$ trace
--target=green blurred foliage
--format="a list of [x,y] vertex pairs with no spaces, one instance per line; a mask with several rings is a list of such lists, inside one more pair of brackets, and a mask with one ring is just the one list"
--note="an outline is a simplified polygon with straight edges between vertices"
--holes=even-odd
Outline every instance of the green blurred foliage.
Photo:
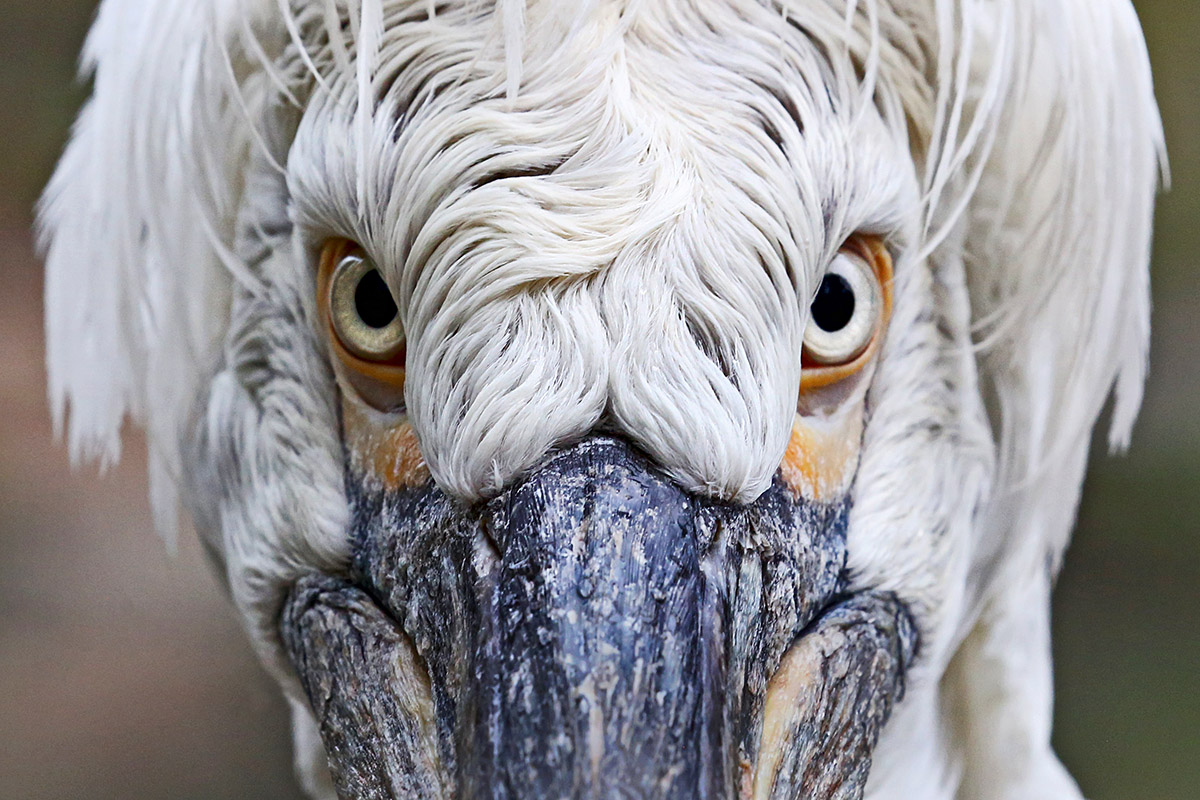
[[[1154,67],[1171,159],[1172,188],[1159,205],[1153,274],[1155,305],[1152,369],[1144,410],[1129,454],[1111,459],[1098,436],[1077,530],[1055,598],[1056,746],[1088,796],[1097,800],[1190,800],[1200,795],[1200,694],[1196,688],[1200,651],[1200,419],[1196,398],[1200,397],[1200,313],[1200,274],[1193,264],[1200,245],[1200,55],[1200,4],[1190,0],[1138,0]],[[0,39],[0,214],[25,226],[31,217],[30,209],[65,140],[72,119],[86,92],[73,78],[77,55],[94,6],[84,0],[0,0],[5,22]],[[277,723],[258,754],[241,749],[229,763],[224,796],[237,797],[240,787],[257,785],[250,772],[258,758],[277,786],[258,797],[291,796],[294,792],[280,776],[288,757]],[[130,796],[127,771],[117,766],[130,755],[116,749],[95,796]],[[171,765],[157,764],[154,772],[168,774],[150,796],[191,796],[185,783],[170,783]],[[53,772],[71,754],[51,749],[44,768]],[[242,658],[243,680],[261,683]],[[277,707],[258,699],[263,714]],[[242,716],[238,724],[252,727],[254,718]]]

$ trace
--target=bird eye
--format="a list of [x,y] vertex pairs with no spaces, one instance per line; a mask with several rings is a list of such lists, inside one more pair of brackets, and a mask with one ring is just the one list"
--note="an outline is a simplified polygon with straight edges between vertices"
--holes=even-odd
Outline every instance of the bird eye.
[[369,404],[381,410],[396,410],[403,406],[404,367],[406,339],[397,304],[375,263],[360,246],[346,239],[334,239],[327,243],[322,253],[318,281],[319,311],[329,330],[332,351],[340,363],[339,378]]
[[803,351],[803,388],[814,388],[834,382],[857,372],[866,362],[890,311],[891,261],[886,249],[876,237],[852,237],[835,257],[824,275],[810,306],[810,320],[805,332]]
[[804,345],[805,354],[816,364],[828,365],[845,363],[860,355],[870,343],[875,333],[879,315],[879,292],[873,272],[863,259],[852,253],[841,252],[835,258],[823,278],[811,305],[810,324],[805,336]]
[[368,360],[381,361],[393,358],[405,344],[404,331],[394,299],[374,263],[364,255],[352,253],[344,256],[334,269],[330,286],[330,315],[334,330],[342,344],[355,355]]

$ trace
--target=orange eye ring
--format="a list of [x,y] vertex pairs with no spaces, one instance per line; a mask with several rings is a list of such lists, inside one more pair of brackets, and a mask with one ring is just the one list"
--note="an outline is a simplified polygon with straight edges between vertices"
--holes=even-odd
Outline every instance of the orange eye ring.
[[[406,351],[403,328],[397,315],[391,320],[377,319],[379,312],[375,310],[368,312],[362,304],[364,289],[373,292],[386,291],[386,286],[380,282],[373,264],[359,244],[343,238],[328,240],[321,251],[317,281],[318,313],[337,363],[338,373],[366,403],[382,411],[396,411],[403,408]],[[394,303],[389,294],[384,298],[375,297],[375,305]],[[364,286],[364,278],[375,274],[370,286]]]
[[891,256],[879,237],[872,235],[856,235],[847,240],[841,251],[860,260],[869,267],[878,288],[878,301],[875,305],[876,318],[873,323],[871,339],[864,347],[855,348],[854,355],[842,363],[825,363],[810,355],[807,345],[802,357],[801,392],[807,392],[829,386],[857,374],[870,362],[877,350],[891,314],[892,304],[893,264]]

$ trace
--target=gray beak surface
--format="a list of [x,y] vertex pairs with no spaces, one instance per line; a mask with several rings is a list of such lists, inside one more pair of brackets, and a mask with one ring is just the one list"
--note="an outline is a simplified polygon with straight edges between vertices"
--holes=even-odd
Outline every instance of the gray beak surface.
[[843,594],[847,507],[811,505],[795,498],[779,481],[752,505],[736,506],[687,495],[621,439],[593,438],[561,452],[527,480],[482,506],[464,509],[434,486],[376,494],[352,486],[355,547],[350,575],[306,577],[290,593],[280,622],[283,640],[316,714],[341,798],[469,798],[473,800],[644,798],[675,800],[754,798],[852,798],[861,796],[877,734],[903,690],[904,673],[916,650],[916,633],[905,607],[890,594]]

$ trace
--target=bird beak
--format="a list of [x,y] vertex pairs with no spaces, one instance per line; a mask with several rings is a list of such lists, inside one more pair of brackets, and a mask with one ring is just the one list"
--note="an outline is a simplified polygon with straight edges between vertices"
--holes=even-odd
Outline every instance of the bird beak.
[[779,481],[753,504],[738,506],[690,496],[619,439],[593,438],[564,450],[529,478],[478,508],[464,509],[430,483],[420,488],[379,491],[352,488],[355,547],[349,576],[314,575],[295,584],[281,617],[282,639],[315,711],[340,798],[663,798],[849,798],[860,796],[879,731],[903,689],[905,671],[914,654],[916,634],[905,607],[891,594],[843,593],[847,505],[817,505],[797,498]]

